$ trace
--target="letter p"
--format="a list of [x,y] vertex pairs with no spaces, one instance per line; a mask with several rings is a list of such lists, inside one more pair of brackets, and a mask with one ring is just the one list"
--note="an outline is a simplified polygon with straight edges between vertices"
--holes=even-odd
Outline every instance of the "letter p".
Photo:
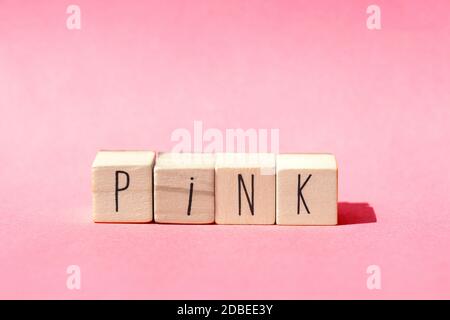
[[[127,172],[123,171],[116,171],[115,174],[115,208],[116,214],[119,210],[119,192],[122,191],[126,190],[129,186],[130,180],[129,174]],[[120,174],[124,175],[126,177],[126,181],[125,186],[121,187],[120,186],[119,180]]]

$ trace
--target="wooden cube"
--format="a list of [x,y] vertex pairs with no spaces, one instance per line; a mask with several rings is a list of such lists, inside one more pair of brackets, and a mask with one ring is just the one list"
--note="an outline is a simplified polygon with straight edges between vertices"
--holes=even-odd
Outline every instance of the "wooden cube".
[[334,155],[328,154],[281,154],[277,156],[277,224],[286,225],[337,225],[337,165]]
[[241,154],[243,153],[231,154],[226,154],[218,154],[216,158],[216,174],[215,193],[216,197],[215,210],[215,220],[217,224],[275,224],[275,154]]
[[150,151],[99,151],[92,166],[93,217],[95,222],[112,222],[143,223],[152,221],[153,213],[152,187],[153,183],[153,170],[155,153]]
[[154,176],[155,182],[154,188],[155,192],[155,222],[160,223],[201,224],[214,223],[214,189],[215,173],[214,168],[215,158],[213,154],[173,153],[160,153],[156,161]]

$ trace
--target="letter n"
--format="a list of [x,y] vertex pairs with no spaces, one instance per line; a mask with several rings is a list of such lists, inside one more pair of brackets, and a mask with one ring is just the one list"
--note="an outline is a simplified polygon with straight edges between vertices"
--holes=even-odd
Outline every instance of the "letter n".
[[241,174],[238,174],[238,201],[239,215],[241,215],[242,204],[241,203],[241,191],[243,187],[244,191],[252,216],[253,214],[254,216],[254,174],[251,175],[251,195],[249,195],[248,191],[245,185],[244,180]]

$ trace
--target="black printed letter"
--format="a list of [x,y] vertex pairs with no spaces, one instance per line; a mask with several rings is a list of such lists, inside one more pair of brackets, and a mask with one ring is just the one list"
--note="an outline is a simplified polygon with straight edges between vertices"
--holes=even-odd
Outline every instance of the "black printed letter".
[[[188,204],[187,215],[190,216],[191,212],[192,201],[193,187],[193,182],[191,182],[190,185],[189,201]],[[191,177],[191,181],[195,180],[193,179],[195,178]]]
[[241,174],[238,174],[238,191],[239,211],[239,215],[241,215],[241,183],[245,193],[250,208],[251,214],[254,215],[254,174],[251,175],[251,200],[250,198],[244,182],[243,178]]
[[302,201],[305,207],[308,214],[310,214],[309,208],[308,207],[303,196],[302,191],[303,187],[307,184],[312,175],[310,173],[309,175],[304,183],[301,186],[301,176],[299,173],[298,178],[298,197],[297,210],[297,214],[300,214],[300,200]]
[[[123,191],[127,189],[129,186],[130,178],[128,173],[123,171],[116,171],[115,174],[115,208],[117,213],[119,209],[119,203],[118,199],[119,191]],[[125,187],[121,188],[119,188],[119,174],[124,174],[126,177],[126,183]]]

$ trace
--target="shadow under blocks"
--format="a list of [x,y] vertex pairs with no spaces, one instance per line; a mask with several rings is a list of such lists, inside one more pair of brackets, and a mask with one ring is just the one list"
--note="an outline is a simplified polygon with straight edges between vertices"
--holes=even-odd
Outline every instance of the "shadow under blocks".
[[367,203],[360,203],[342,202],[338,202],[338,225],[364,224],[365,223],[373,223],[377,222],[376,214],[373,208]]

